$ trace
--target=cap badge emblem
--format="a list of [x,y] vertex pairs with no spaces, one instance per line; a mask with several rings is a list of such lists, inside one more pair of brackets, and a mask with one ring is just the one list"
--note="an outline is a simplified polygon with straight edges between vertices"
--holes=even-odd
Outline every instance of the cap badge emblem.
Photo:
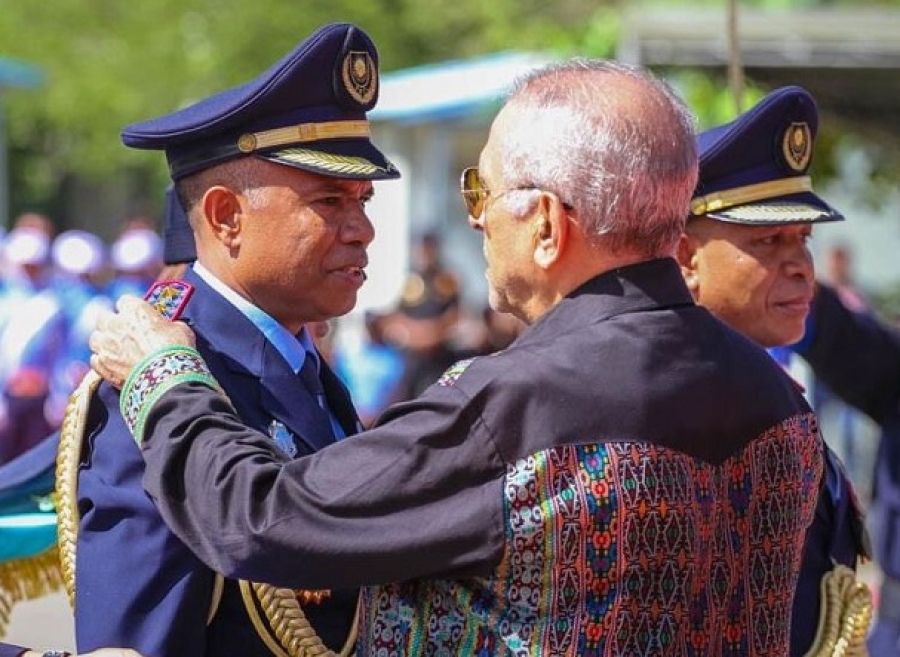
[[370,53],[363,51],[350,51],[345,56],[342,64],[341,75],[343,84],[350,97],[362,105],[367,105],[372,102],[376,95],[378,83],[376,67]]
[[803,172],[808,168],[812,154],[812,137],[808,123],[802,122],[800,123],[792,123],[785,132],[782,141],[782,151],[786,164],[792,171]]

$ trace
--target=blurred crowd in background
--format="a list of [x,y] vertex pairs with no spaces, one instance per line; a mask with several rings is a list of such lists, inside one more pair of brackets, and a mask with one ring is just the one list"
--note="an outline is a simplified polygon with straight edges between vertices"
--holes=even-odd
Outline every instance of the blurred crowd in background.
[[0,464],[7,462],[48,436],[59,427],[70,395],[89,368],[88,338],[99,312],[112,307],[116,298],[124,292],[142,295],[162,267],[162,243],[151,221],[138,219],[128,222],[112,244],[108,245],[97,235],[83,230],[57,231],[51,219],[41,214],[27,213],[18,217],[0,243],[0,378]]

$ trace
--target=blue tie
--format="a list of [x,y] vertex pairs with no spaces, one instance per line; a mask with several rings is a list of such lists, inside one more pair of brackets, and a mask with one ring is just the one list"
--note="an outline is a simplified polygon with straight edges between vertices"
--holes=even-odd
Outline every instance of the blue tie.
[[327,415],[332,432],[332,438],[337,439],[345,437],[344,431],[334,415],[329,408],[323,386],[318,373],[318,359],[314,353],[307,351],[304,362],[299,373],[301,379],[306,387],[314,396],[318,404]]
[[318,374],[318,364],[315,355],[307,350],[304,363],[299,372],[301,378],[307,388],[314,396],[317,402],[322,409],[327,411],[327,404],[323,386]]

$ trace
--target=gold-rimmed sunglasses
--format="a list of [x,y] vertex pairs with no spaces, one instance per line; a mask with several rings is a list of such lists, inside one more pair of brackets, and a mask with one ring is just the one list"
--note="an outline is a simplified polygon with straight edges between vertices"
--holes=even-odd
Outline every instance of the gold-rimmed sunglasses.
[[[500,190],[495,192],[485,187],[477,167],[467,167],[462,171],[460,179],[460,190],[469,216],[476,219],[480,218],[486,207],[487,202],[490,197],[496,199],[509,192],[513,191],[541,189],[533,185],[526,185]],[[572,206],[560,199],[565,209],[572,210]]]
[[460,179],[460,190],[465,203],[468,214],[475,219],[480,218],[485,208],[486,203],[492,192],[484,185],[477,167],[467,167],[462,171]]

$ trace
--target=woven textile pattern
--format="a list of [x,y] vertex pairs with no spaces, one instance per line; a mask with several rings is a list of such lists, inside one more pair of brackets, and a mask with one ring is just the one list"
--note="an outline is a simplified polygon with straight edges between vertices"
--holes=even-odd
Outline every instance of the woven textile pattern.
[[736,656],[786,654],[791,607],[805,530],[813,516],[823,461],[812,440],[806,453],[784,448],[809,433],[813,415],[795,416],[764,433],[722,464],[712,464],[662,446],[636,442],[613,442],[560,446],[509,464],[504,489],[507,513],[507,553],[491,578],[450,581],[437,580],[370,589],[365,591],[361,633],[375,644],[358,646],[366,655],[611,655]]

